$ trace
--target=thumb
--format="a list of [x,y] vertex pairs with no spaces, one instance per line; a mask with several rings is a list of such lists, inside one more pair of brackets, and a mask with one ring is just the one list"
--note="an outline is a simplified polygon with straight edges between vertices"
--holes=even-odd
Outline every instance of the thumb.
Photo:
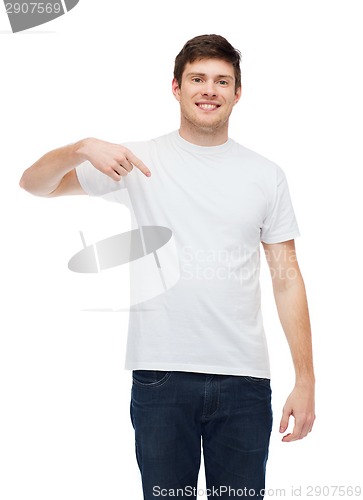
[[283,413],[282,418],[281,418],[279,431],[281,433],[285,432],[287,428],[289,423],[290,411],[285,407],[284,406]]

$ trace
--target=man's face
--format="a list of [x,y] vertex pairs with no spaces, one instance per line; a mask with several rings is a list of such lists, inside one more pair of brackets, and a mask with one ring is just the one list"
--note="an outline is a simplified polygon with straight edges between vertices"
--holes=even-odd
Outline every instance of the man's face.
[[228,120],[234,106],[239,100],[241,93],[241,88],[235,89],[235,78],[233,65],[225,61],[217,59],[202,59],[186,65],[183,73],[181,87],[174,78],[172,86],[173,92],[180,104],[181,112],[181,126],[190,130],[197,129],[206,133],[213,133],[228,130]]

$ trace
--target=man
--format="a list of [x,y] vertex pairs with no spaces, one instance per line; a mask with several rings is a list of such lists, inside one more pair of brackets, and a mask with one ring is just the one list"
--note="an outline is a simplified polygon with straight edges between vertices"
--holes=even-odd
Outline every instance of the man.
[[136,455],[142,478],[144,498],[187,496],[195,499],[202,440],[208,497],[228,498],[244,492],[244,496],[262,498],[272,421],[269,361],[260,307],[259,264],[259,249],[262,242],[270,269],[278,312],[291,352],[296,374],[295,385],[284,406],[280,426],[280,433],[286,433],[290,416],[294,417],[294,430],[281,438],[286,443],[306,437],[314,423],[314,376],[309,316],[304,285],[296,257],[294,238],[299,234],[284,173],[278,166],[230,139],[228,135],[229,116],[241,96],[240,54],[223,36],[203,35],[188,41],[176,58],[172,90],[181,107],[180,130],[151,141],[118,145],[92,138],[49,152],[24,172],[20,185],[33,194],[50,197],[73,194],[103,195],[114,191],[115,198],[127,188],[139,226],[161,225],[171,229],[176,241],[181,272],[179,281],[164,293],[145,302],[148,307],[131,309],[125,368],[134,370],[130,411],[135,433]]

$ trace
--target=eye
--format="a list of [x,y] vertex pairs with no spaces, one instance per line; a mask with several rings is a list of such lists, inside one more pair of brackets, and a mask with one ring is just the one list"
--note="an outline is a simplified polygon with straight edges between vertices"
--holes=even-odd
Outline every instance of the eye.
[[219,83],[219,84],[223,86],[227,86],[228,85],[228,81],[224,80],[220,80]]
[[201,83],[202,81],[203,80],[199,77],[193,77],[192,80],[194,83]]

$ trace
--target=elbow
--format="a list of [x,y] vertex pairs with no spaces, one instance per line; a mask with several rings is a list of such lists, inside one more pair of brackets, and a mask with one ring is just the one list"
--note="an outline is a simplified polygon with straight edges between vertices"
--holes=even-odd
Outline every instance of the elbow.
[[38,192],[36,185],[34,183],[28,174],[29,169],[23,172],[23,174],[19,181],[19,187],[24,190],[31,194],[38,196],[42,196],[42,193]]
[[296,273],[292,273],[291,276],[282,278],[284,279],[274,280],[273,284],[273,288],[275,295],[280,293],[289,292],[292,290],[301,289],[305,289],[304,281],[300,272],[297,269]]
[[29,188],[27,184],[26,175],[26,171],[25,171],[20,179],[19,183],[19,187],[24,190],[29,191]]

